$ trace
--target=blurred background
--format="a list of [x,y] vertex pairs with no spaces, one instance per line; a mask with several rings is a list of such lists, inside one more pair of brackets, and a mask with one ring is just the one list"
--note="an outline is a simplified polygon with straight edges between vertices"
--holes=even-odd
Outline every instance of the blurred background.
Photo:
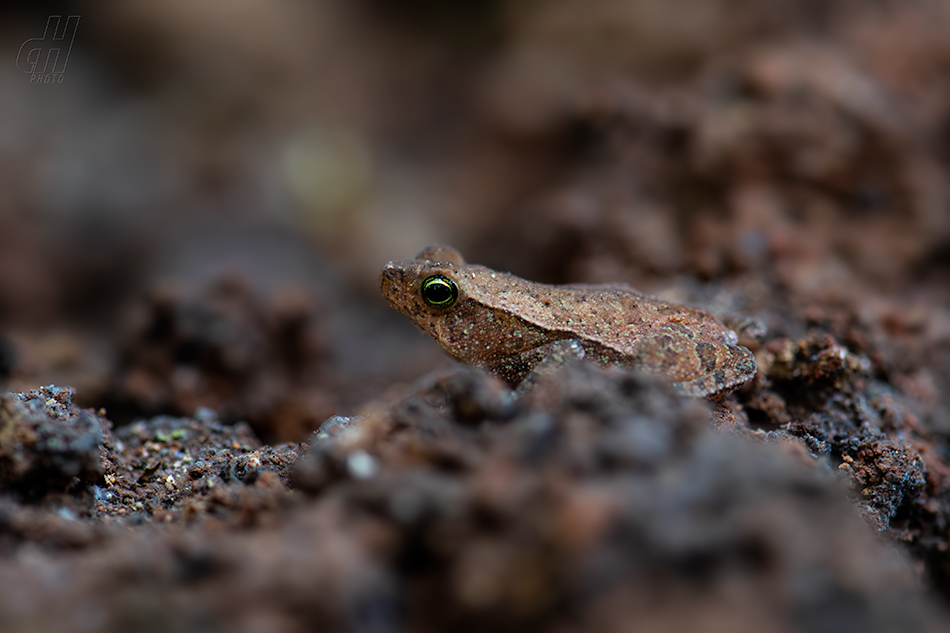
[[[7,3],[0,11],[0,386],[17,391],[49,383],[75,386],[80,405],[101,408],[118,424],[159,413],[190,415],[199,406],[214,408],[225,421],[247,420],[265,441],[300,440],[330,415],[351,413],[377,393],[450,363],[438,348],[379,298],[377,273],[388,260],[408,258],[433,241],[454,244],[470,260],[544,282],[623,281],[669,298],[760,317],[778,334],[797,335],[818,322],[845,342],[869,349],[877,371],[926,403],[936,426],[950,434],[950,219],[946,176],[950,150],[950,1],[693,0],[527,0],[442,1],[98,0],[50,3]],[[52,15],[79,16],[71,45],[44,31]],[[28,55],[60,47],[59,71]]]

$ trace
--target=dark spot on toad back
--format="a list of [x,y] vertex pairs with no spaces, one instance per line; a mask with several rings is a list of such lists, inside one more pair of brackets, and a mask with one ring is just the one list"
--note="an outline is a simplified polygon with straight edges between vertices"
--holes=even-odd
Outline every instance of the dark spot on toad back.
[[721,389],[725,387],[727,383],[726,376],[726,372],[722,370],[718,370],[713,375],[713,379],[717,388]]
[[717,362],[717,355],[714,346],[707,342],[698,342],[696,345],[696,352],[701,364],[702,370],[706,373],[710,373],[715,369]]

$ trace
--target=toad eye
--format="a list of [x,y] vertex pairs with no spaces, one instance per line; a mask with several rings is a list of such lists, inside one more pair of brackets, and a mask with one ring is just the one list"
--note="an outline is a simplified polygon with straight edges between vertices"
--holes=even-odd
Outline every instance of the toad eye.
[[424,280],[421,287],[421,294],[426,303],[435,307],[449,307],[458,299],[458,288],[455,282],[444,276],[440,275],[433,275]]

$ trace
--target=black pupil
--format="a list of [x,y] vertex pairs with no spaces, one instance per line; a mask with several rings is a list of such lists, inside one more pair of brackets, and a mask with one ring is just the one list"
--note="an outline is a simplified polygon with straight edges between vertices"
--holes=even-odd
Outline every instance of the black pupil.
[[455,288],[451,281],[443,277],[433,277],[424,282],[423,293],[424,297],[429,304],[439,305],[443,305],[452,301],[455,297]]

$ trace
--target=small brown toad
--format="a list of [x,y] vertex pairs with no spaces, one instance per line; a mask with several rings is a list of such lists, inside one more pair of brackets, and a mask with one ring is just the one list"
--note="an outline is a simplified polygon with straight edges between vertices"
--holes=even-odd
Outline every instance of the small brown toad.
[[380,278],[381,292],[393,307],[408,316],[419,328],[433,337],[451,356],[499,376],[513,388],[531,382],[532,375],[572,358],[589,358],[604,366],[615,365],[665,377],[680,394],[703,397],[717,397],[749,381],[757,372],[752,351],[737,344],[736,334],[707,312],[641,294],[626,285],[551,285],[536,283],[478,265],[468,265],[454,248],[434,245],[422,251],[415,259],[391,262],[384,267]]

